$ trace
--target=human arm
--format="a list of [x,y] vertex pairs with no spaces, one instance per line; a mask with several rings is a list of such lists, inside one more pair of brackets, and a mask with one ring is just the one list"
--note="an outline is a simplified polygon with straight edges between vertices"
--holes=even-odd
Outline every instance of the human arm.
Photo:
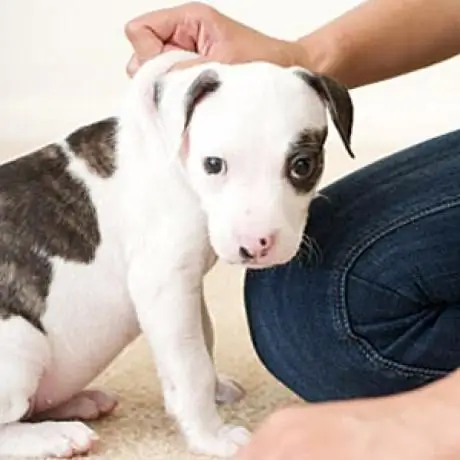
[[460,4],[458,0],[370,0],[349,11],[315,31],[297,40],[303,51],[300,55],[300,61],[317,71],[329,74],[351,87],[361,86],[411,72],[445,60],[460,53]]
[[275,413],[267,419],[255,433],[250,443],[233,460],[304,460],[330,460],[334,459],[353,460],[385,459],[424,460],[457,460],[460,456],[460,440],[457,427],[460,421],[460,372],[456,371],[444,379],[420,389],[394,396],[344,402],[321,403],[286,409]]
[[369,0],[296,41],[287,41],[270,37],[229,18],[206,4],[188,3],[176,7],[154,11],[135,18],[126,25],[126,33],[134,48],[134,53],[128,66],[128,74],[133,75],[144,61],[168,49],[179,48],[197,52],[203,59],[231,63],[264,60],[284,66],[300,65],[313,71],[329,74],[351,88],[383,80],[412,71],[449,58],[460,52],[460,8],[458,0]]

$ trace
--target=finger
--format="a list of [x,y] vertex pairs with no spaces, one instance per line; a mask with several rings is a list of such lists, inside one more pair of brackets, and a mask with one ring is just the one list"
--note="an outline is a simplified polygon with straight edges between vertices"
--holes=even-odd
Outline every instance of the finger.
[[132,45],[138,60],[141,63],[161,53],[164,45],[161,39],[157,37],[154,31],[149,28],[149,26],[136,20],[133,20],[128,23],[125,28],[125,33]]
[[174,51],[175,51],[183,49],[179,47],[178,46],[173,44],[168,43],[164,45],[163,52]]
[[[171,68],[170,71],[177,70],[185,69],[202,63],[208,61],[204,58],[197,58],[186,61],[183,61],[178,63]],[[127,74],[132,78],[141,66],[141,64],[137,56],[133,54],[127,64],[126,69]],[[179,48],[173,45],[166,45],[164,48],[164,52],[177,50],[181,48]]]
[[126,69],[127,73],[130,77],[133,77],[135,73],[139,70],[140,66],[139,60],[135,54],[133,54],[128,62]]
[[208,59],[201,57],[198,58],[185,61],[182,61],[174,65],[170,70],[172,71],[177,70],[181,70],[195,66],[209,61]]
[[177,7],[162,9],[142,15],[132,20],[126,24],[125,31],[126,35],[132,44],[140,60],[145,60],[162,51],[164,44],[172,41],[176,46],[189,51],[195,51],[195,45],[198,37],[199,29],[198,25],[204,18],[208,17],[212,8],[206,5],[191,3],[181,5]]

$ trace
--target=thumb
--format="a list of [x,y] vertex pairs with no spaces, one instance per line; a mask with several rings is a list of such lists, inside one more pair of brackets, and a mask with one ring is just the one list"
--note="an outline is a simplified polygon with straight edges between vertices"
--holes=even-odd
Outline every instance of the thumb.
[[193,59],[185,61],[180,62],[174,65],[170,70],[170,71],[181,70],[188,68],[208,62],[212,62],[210,61],[212,60],[206,57],[198,57]]

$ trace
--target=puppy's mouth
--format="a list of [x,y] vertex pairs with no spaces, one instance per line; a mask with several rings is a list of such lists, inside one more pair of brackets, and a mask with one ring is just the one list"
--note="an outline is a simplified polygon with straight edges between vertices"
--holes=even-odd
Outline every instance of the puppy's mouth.
[[222,260],[226,263],[233,265],[239,265],[245,268],[254,270],[259,269],[265,269],[286,264],[292,259],[292,257],[281,259],[277,257],[270,257],[270,255],[266,255],[260,258],[251,257],[245,256],[241,256],[233,258],[223,258]]
[[271,267],[278,264],[274,263],[258,262],[253,260],[237,259],[223,259],[224,261],[230,265],[239,265],[245,268],[252,269],[262,269]]
[[279,230],[265,233],[266,236],[252,238],[250,237],[227,240],[213,239],[211,233],[211,243],[217,256],[221,261],[230,265],[239,265],[244,268],[257,269],[263,269],[287,264],[296,257],[301,241],[302,230],[297,234],[283,233]]
[[278,260],[264,261],[266,260],[260,261],[245,261],[241,262],[242,266],[248,269],[256,270],[258,269],[259,270],[271,268],[278,266],[284,265],[290,261],[290,259],[285,259],[287,260]]

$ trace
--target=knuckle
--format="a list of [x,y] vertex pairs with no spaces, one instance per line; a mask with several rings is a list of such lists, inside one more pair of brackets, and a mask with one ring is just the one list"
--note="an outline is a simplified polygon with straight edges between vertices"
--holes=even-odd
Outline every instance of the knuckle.
[[131,77],[134,76],[134,75],[138,69],[139,65],[138,61],[135,55],[133,55],[126,65],[126,70],[127,74]]
[[139,21],[138,19],[133,19],[125,24],[124,30],[125,34],[128,39],[131,39],[136,37],[143,26],[142,25]]
[[212,17],[217,13],[216,9],[209,5],[205,3],[198,1],[193,1],[188,4],[188,6],[192,12],[203,18]]

